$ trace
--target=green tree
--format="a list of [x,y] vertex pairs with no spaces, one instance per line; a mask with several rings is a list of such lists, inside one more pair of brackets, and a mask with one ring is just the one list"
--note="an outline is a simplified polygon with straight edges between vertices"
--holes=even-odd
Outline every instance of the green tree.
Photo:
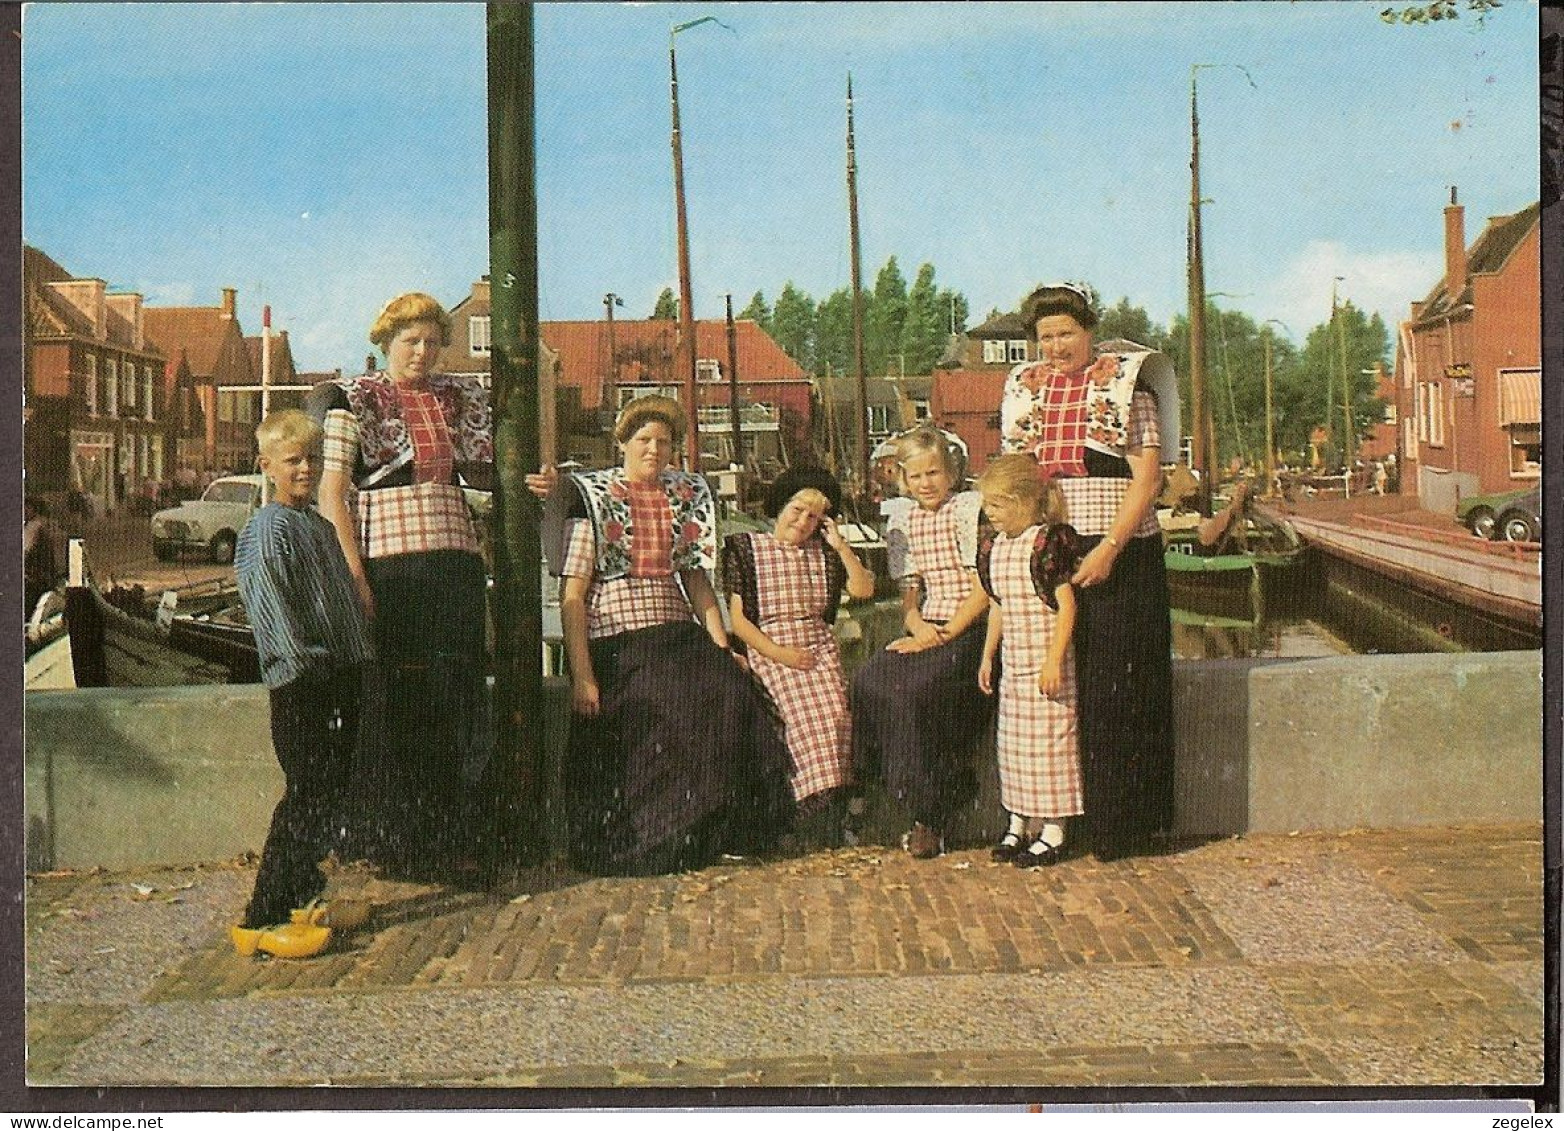
[[784,286],[773,308],[770,333],[785,352],[807,371],[813,371],[814,364],[815,314],[815,302],[789,280]]
[[1165,352],[1168,344],[1168,331],[1154,322],[1143,308],[1132,305],[1126,296],[1100,313],[1098,325],[1094,333],[1095,340],[1099,342],[1115,339],[1124,339]]
[[891,256],[876,277],[872,302],[867,303],[864,319],[866,363],[870,375],[881,375],[897,370],[902,341],[902,331],[907,317],[908,297],[906,281],[899,268],[895,256]]
[[852,299],[850,289],[844,287],[837,290],[819,303],[816,313],[815,346],[816,372],[824,373],[827,369],[837,375],[853,372],[854,356],[852,309]]
[[764,296],[763,291],[757,291],[751,298],[747,306],[736,316],[740,319],[748,319],[755,322],[769,334],[771,330],[772,318],[772,311]]
[[[1460,6],[1456,0],[1435,0],[1431,3],[1384,8],[1379,14],[1383,21],[1390,24],[1421,24],[1458,19],[1460,15]],[[1465,0],[1464,8],[1477,16],[1480,24],[1492,10],[1502,7],[1501,0]]]
[[966,330],[970,314],[968,301],[963,294],[947,289],[939,291],[938,302],[940,309],[946,312],[948,320],[946,326],[949,332],[960,334]]
[[899,350],[904,359],[905,372],[909,374],[929,374],[942,354],[948,337],[949,309],[942,306],[940,293],[934,284],[935,270],[932,264],[924,263],[919,269],[913,285],[907,295],[905,319],[902,326]]
[[1303,413],[1309,417],[1308,429],[1324,424],[1331,433],[1325,458],[1331,467],[1343,464],[1343,371],[1351,391],[1350,403],[1354,442],[1360,445],[1370,426],[1383,419],[1384,402],[1374,394],[1373,381],[1362,372],[1380,362],[1389,365],[1390,337],[1378,313],[1370,317],[1349,301],[1338,306],[1335,322],[1327,321],[1310,329],[1292,376]]
[[658,297],[649,318],[653,320],[679,320],[679,301],[671,288],[665,287]]

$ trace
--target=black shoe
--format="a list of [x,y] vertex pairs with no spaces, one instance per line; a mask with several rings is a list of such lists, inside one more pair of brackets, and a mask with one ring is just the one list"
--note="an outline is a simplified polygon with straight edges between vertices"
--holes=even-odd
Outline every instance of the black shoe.
[[1013,857],[1013,862],[1016,867],[1024,868],[1049,867],[1059,863],[1063,857],[1061,847],[1048,844],[1039,835],[1032,843]]
[[991,850],[991,858],[998,863],[1012,863],[1023,848],[1020,834],[1013,832],[1006,832],[999,842]]

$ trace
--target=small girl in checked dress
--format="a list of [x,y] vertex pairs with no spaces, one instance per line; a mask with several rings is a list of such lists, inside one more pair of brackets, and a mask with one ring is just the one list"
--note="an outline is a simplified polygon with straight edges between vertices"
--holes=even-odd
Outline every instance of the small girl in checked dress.
[[993,850],[993,859],[1023,867],[1049,866],[1061,860],[1066,818],[1083,813],[1074,667],[1070,644],[1077,606],[1069,579],[1078,565],[1077,533],[1066,523],[1063,496],[1054,479],[1040,480],[1037,463],[1027,455],[1011,454],[993,459],[977,483],[994,534],[980,544],[977,573],[992,601],[978,680],[983,693],[993,695],[995,658],[1002,640],[1002,673],[998,683],[997,757],[1002,801],[1009,815],[1007,831]]

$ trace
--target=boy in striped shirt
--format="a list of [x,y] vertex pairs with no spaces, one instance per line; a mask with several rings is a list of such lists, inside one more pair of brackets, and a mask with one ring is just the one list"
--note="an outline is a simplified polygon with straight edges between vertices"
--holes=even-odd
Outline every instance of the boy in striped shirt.
[[256,430],[261,471],[275,486],[274,499],[255,513],[239,535],[235,560],[238,588],[256,639],[262,678],[269,691],[271,730],[275,753],[285,776],[285,793],[274,810],[254,889],[242,924],[231,931],[236,948],[246,956],[260,949],[283,957],[307,957],[328,944],[331,927],[348,928],[348,907],[315,904],[327,881],[318,864],[328,851],[352,767],[359,712],[360,666],[373,655],[369,630],[333,526],[310,507],[316,479],[319,427],[306,413],[290,409],[269,413]]

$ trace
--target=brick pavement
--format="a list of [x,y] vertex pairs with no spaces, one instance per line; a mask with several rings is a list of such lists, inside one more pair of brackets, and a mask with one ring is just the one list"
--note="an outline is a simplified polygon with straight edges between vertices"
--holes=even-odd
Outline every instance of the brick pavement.
[[[339,1084],[478,1084],[498,1086],[1239,1085],[1535,1084],[1541,1077],[1542,912],[1539,826],[1241,837],[1194,845],[1162,857],[1103,864],[1087,856],[1035,873],[994,865],[976,848],[921,862],[891,848],[862,848],[649,879],[585,878],[555,867],[528,871],[491,894],[383,882],[365,870],[339,869],[333,883],[379,904],[376,922],[310,962],[238,959],[223,935],[253,874],[241,867],[153,877],[150,896],[114,874],[36,878],[29,890],[29,1052],[34,1083]],[[165,925],[144,944],[132,924],[161,918]],[[110,986],[92,976],[93,961],[117,962]]]

